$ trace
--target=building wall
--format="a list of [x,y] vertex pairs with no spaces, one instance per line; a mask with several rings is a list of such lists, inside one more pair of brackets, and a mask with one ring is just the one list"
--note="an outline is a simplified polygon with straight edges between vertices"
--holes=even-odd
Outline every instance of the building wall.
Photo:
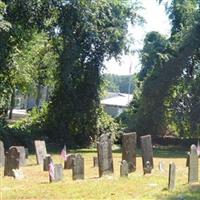
[[125,108],[116,106],[104,105],[104,109],[106,113],[107,113],[113,117],[117,117],[118,116],[123,112]]

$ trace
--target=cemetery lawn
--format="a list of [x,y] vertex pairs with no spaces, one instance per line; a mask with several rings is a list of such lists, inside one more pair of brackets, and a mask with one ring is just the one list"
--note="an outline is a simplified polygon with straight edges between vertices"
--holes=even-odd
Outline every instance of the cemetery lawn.
[[[158,150],[154,151],[154,169],[151,175],[147,175],[143,176],[142,164],[140,154],[137,158],[137,168],[136,172],[130,174],[128,178],[119,178],[119,167],[122,153],[118,152],[113,153],[114,161],[114,176],[101,178],[98,178],[98,168],[93,166],[93,156],[97,156],[95,150],[78,150],[83,156],[85,160],[85,180],[77,181],[72,181],[72,174],[71,170],[64,170],[64,178],[61,182],[53,183],[49,183],[48,172],[43,172],[41,166],[36,165],[36,160],[35,155],[30,155],[26,166],[21,168],[25,176],[24,180],[15,180],[9,177],[3,177],[3,168],[0,168],[1,177],[0,184],[0,200],[13,199],[71,199],[135,199],[139,200],[144,199],[148,200],[155,199],[161,200],[185,199],[200,200],[200,185],[195,185],[189,186],[187,183],[187,173],[185,153],[184,151],[166,150]],[[172,192],[167,192],[168,178],[168,166],[171,161],[176,164],[176,189]],[[52,154],[54,163],[60,163],[61,161],[59,154]],[[159,172],[158,165],[161,160],[164,164],[164,172]]]

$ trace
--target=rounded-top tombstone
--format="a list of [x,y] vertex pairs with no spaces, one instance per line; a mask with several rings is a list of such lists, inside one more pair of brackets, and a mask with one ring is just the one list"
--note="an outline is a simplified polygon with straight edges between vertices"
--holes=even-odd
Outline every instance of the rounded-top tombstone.
[[10,148],[8,152],[6,152],[5,162],[4,171],[4,176],[14,176],[13,169],[19,169],[19,165],[20,153],[17,148],[13,147],[14,148]]

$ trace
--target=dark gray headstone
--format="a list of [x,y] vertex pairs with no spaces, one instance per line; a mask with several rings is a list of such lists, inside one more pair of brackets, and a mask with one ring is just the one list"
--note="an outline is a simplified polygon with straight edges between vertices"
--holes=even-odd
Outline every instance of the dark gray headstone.
[[93,157],[93,167],[99,166],[98,165],[98,157]]
[[4,145],[2,141],[0,141],[0,167],[4,166],[5,160],[5,154]]
[[17,148],[17,149],[20,154],[19,163],[20,166],[25,166],[26,162],[25,152],[25,148],[22,146],[11,146],[10,149],[13,148]]
[[190,153],[191,152],[187,152],[187,153],[186,157],[187,155],[186,160],[186,167],[189,167],[189,159],[190,155],[189,157]]
[[111,138],[106,134],[104,134],[100,136],[99,141],[97,144],[98,157],[99,175],[101,178],[104,175],[108,175],[113,173],[114,169],[113,168],[113,164],[112,149],[112,145]]
[[35,147],[36,152],[37,164],[43,165],[43,161],[47,154],[46,146],[45,141],[41,140],[36,140],[34,141]]
[[198,158],[197,149],[195,145],[191,145],[191,149],[189,157],[188,175],[188,183],[191,183],[198,182]]
[[130,174],[130,172],[134,172],[136,169],[136,149],[137,141],[137,137],[136,133],[124,133],[122,137],[122,160],[126,160],[128,162],[129,172]]
[[57,182],[61,180],[62,180],[63,176],[63,168],[62,164],[55,164],[54,167],[54,178],[53,178],[50,176],[49,175],[50,182]]
[[73,159],[72,175],[73,180],[84,179],[84,159],[80,154],[76,154],[74,158]]
[[120,176],[123,177],[127,177],[128,176],[129,166],[126,160],[123,160],[120,165]]
[[13,169],[19,169],[19,165],[20,153],[17,148],[13,147],[14,148],[9,149],[7,153],[6,151],[5,159],[4,174],[4,176],[12,176],[14,177]]
[[176,171],[176,167],[174,163],[170,163],[169,166],[169,170],[168,185],[168,190],[171,191],[175,188],[175,179]]
[[141,145],[142,161],[143,164],[144,174],[149,173],[151,173],[151,169],[153,169],[153,149],[152,144],[151,135],[144,135],[146,136],[142,136],[140,137]]
[[72,169],[73,159],[75,156],[76,155],[71,154],[67,154],[67,155],[64,162],[64,169]]
[[46,155],[45,159],[44,157],[43,166],[43,171],[48,171],[49,169],[49,165],[52,161],[51,155]]
[[25,148],[25,158],[28,159],[29,153],[29,152],[28,148]]

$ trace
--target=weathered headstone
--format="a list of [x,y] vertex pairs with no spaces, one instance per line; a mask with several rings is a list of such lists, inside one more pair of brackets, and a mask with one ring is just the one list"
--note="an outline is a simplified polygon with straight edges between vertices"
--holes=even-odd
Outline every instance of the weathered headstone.
[[112,145],[111,138],[106,134],[102,134],[104,135],[101,135],[97,144],[98,157],[99,175],[101,178],[104,175],[108,175],[113,173],[114,169],[113,168],[113,164],[112,149]]
[[14,177],[13,169],[19,169],[19,165],[20,153],[17,148],[13,147],[14,148],[9,149],[7,153],[6,151],[5,159],[4,174],[4,176],[12,176]]
[[141,142],[141,146],[142,160],[144,172],[144,174],[149,173],[151,173],[151,169],[153,169],[153,149],[152,144],[151,135],[144,135],[146,136],[141,136],[140,138]]
[[45,159],[44,157],[43,166],[43,171],[48,171],[49,169],[49,165],[52,161],[51,155],[46,155]]
[[53,177],[49,175],[49,178],[50,182],[56,182],[62,180],[63,176],[63,168],[62,164],[55,164],[54,167],[54,171],[53,176],[55,177],[51,178]]
[[132,172],[134,172],[136,169],[136,149],[137,141],[137,137],[136,133],[124,133],[122,137],[122,160],[126,160],[128,163],[129,173]]
[[71,154],[67,154],[67,155],[64,162],[64,169],[72,169],[73,159],[75,156],[76,155]]
[[126,160],[122,160],[124,161],[121,161],[120,168],[120,176],[123,177],[127,177],[128,176],[129,166]]
[[25,166],[26,162],[25,152],[25,148],[22,146],[11,146],[10,149],[13,148],[17,148],[17,149],[20,154],[19,161],[19,165],[21,166]]
[[36,140],[34,141],[35,145],[36,155],[37,160],[37,164],[38,164],[42,165],[43,163],[44,158],[46,157],[47,153],[45,142],[46,141],[40,140]]
[[93,167],[99,166],[98,165],[98,157],[93,157]]
[[84,159],[80,154],[76,154],[74,158],[73,159],[72,174],[72,176],[73,180],[84,179]]
[[195,144],[191,145],[191,148],[189,158],[188,174],[188,183],[191,183],[198,182],[198,158],[197,149],[195,145],[193,145]]
[[2,141],[0,141],[0,167],[4,166],[5,160],[5,156],[4,145]]
[[168,190],[171,191],[175,188],[175,181],[176,171],[176,167],[174,163],[170,163],[169,166],[169,170],[168,185]]
[[28,159],[29,153],[29,152],[28,148],[25,148],[25,158]]

